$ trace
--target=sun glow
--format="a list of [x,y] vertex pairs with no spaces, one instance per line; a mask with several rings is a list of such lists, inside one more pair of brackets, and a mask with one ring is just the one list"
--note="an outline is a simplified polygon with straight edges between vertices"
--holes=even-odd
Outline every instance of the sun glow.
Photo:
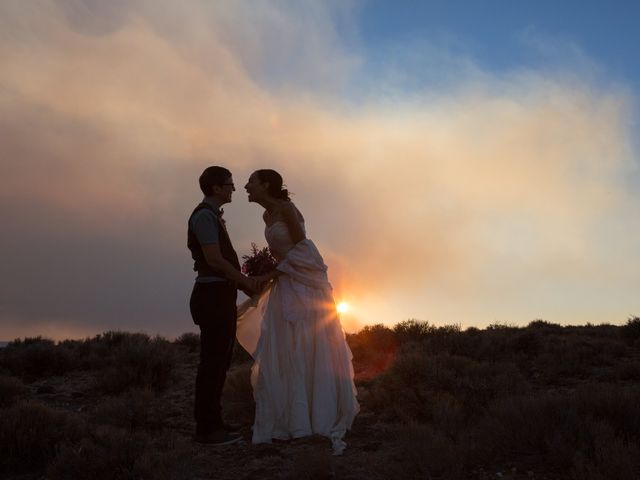
[[338,303],[336,308],[337,308],[338,313],[342,314],[347,312],[349,310],[349,306],[347,302],[342,301]]

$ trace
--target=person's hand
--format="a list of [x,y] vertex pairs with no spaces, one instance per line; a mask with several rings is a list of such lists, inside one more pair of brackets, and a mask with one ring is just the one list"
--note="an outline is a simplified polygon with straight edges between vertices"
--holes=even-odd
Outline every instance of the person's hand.
[[243,293],[249,297],[252,297],[256,293],[241,285],[238,285],[238,289],[243,292]]
[[261,290],[275,277],[270,273],[268,273],[259,276],[253,277],[258,281]]
[[260,292],[262,287],[261,283],[257,279],[257,277],[251,277],[245,276],[243,280],[239,285],[240,289],[247,295],[251,297],[252,296]]

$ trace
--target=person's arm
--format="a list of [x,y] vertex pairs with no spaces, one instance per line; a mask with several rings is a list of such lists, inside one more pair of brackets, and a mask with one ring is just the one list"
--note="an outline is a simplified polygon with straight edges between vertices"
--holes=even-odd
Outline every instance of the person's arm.
[[234,268],[234,266],[223,257],[219,245],[219,221],[215,215],[211,212],[205,210],[199,212],[192,220],[191,226],[197,239],[200,244],[205,260],[209,266],[225,278],[235,283],[243,290],[257,291],[260,286],[252,279],[250,279]]
[[301,224],[300,215],[293,203],[289,202],[284,202],[281,209],[283,219],[287,226],[294,245],[307,238]]
[[229,280],[239,285],[243,290],[247,290],[255,292],[259,291],[259,283],[256,279],[246,276],[239,271],[235,269],[233,265],[223,257],[218,243],[213,243],[211,244],[206,244],[201,246],[205,259],[208,265]]
[[283,273],[276,268],[268,273],[256,277],[252,277],[254,278],[262,285],[266,284],[282,274]]

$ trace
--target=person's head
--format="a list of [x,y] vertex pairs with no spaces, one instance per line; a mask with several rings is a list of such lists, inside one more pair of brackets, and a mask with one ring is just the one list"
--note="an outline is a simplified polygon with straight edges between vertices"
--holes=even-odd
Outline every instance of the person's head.
[[223,203],[229,203],[231,200],[232,192],[235,191],[231,172],[226,168],[218,166],[210,166],[205,169],[199,178],[200,189],[206,197],[215,197]]
[[283,188],[283,180],[281,175],[273,169],[261,169],[253,172],[245,186],[250,202],[254,201],[258,201],[266,195],[275,199],[290,201],[288,189]]

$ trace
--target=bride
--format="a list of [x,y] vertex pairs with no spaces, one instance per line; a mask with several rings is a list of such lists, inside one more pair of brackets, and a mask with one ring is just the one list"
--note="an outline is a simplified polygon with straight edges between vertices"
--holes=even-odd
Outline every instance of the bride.
[[256,404],[255,421],[253,427],[253,443],[270,443],[272,439],[285,440],[316,434],[328,437],[331,441],[334,454],[341,455],[346,445],[343,438],[359,410],[353,378],[352,356],[340,323],[323,259],[314,244],[306,236],[303,216],[289,198],[287,190],[282,188],[282,177],[275,170],[257,170],[250,177],[245,187],[249,201],[257,203],[264,207],[265,236],[271,251],[278,261],[276,270],[261,280],[273,280],[259,298],[240,305],[237,338],[254,359],[251,380]]

